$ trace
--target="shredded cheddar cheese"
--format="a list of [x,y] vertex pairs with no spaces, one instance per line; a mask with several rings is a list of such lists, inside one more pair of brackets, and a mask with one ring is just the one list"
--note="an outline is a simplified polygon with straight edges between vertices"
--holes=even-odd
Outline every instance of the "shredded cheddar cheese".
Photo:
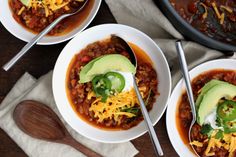
[[219,19],[221,18],[221,15],[217,7],[215,1],[214,3],[213,1],[212,6],[216,14]]
[[189,144],[194,145],[198,147],[203,147],[203,143],[198,141],[194,141]]
[[[214,3],[213,1],[212,6],[217,16],[220,21],[220,24],[223,24],[225,19],[225,13],[223,12],[224,13],[220,13],[219,9],[217,7],[215,1]],[[233,11],[230,7],[221,5],[220,8],[221,9],[223,9],[229,12],[230,13],[234,12]]]
[[[216,2],[212,2],[211,5],[216,15],[219,20],[220,24],[223,24],[225,20],[226,14],[224,11],[224,10],[227,11],[227,12],[232,14],[233,13],[233,9],[231,7],[223,5],[217,6]],[[202,2],[200,2],[200,4],[204,9],[204,13],[202,14],[202,18],[205,19],[207,18],[208,14],[208,9],[207,5]]]
[[19,11],[18,14],[19,15],[23,14],[22,13],[25,9],[24,5]]
[[67,6],[65,6],[65,10],[67,10],[67,11],[71,9]]
[[226,14],[222,13],[220,19],[220,24],[223,24],[224,23],[225,15]]
[[201,16],[205,19],[206,19],[208,15],[208,13],[207,6],[203,3],[201,1],[200,6],[201,4],[204,8],[204,14]]
[[206,157],[207,156],[213,156],[216,154],[211,150],[214,149],[215,147],[220,148],[222,147],[229,151],[229,157],[233,157],[234,153],[236,150],[236,133],[224,134],[222,139],[216,139],[215,136],[217,132],[218,131],[214,131],[211,136],[209,140],[208,139],[202,142],[196,141],[191,142],[190,144],[199,147],[203,147],[204,144],[208,142],[207,147],[204,153]]
[[[53,14],[56,11],[62,8],[63,8],[68,11],[70,8],[69,9],[68,4],[72,1],[70,0],[29,0],[28,6],[27,7],[28,9],[32,8],[37,10],[38,9],[43,8],[45,12],[45,16],[48,17],[48,16]],[[25,7],[26,6],[22,7],[18,14],[21,14],[25,8]],[[79,2],[83,2],[85,0],[75,0]]]
[[225,10],[229,12],[230,13],[234,12],[233,11],[230,7],[222,5],[221,4],[220,8]]
[[[121,120],[122,116],[126,116],[130,118],[135,116],[135,114],[127,112],[123,112],[122,110],[126,108],[130,108],[135,106],[138,102],[134,89],[129,90],[131,91],[119,93],[114,96],[111,96],[107,98],[106,102],[101,102],[101,98],[96,98],[96,100],[92,103],[90,109],[89,107],[89,111],[93,111],[94,113],[94,117],[97,118],[98,118],[98,122],[102,122],[107,119],[114,119],[118,124],[118,126],[121,122]],[[92,93],[89,93],[87,97],[89,99],[91,99],[91,97],[95,97],[95,95],[92,91]]]
[[89,92],[87,96],[87,99],[90,100],[91,100],[92,97],[96,97],[95,93],[92,91],[93,92]]

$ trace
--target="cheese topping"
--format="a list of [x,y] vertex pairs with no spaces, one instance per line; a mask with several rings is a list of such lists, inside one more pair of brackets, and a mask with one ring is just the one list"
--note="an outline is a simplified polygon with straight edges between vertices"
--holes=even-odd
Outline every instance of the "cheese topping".
[[[48,16],[53,14],[56,11],[62,8],[66,9],[64,10],[69,10],[69,7],[67,5],[73,0],[29,0],[27,8],[32,8],[37,10],[38,9],[43,8],[45,12],[45,16],[48,17]],[[74,1],[82,2],[85,0],[76,0]],[[19,15],[23,12],[19,11],[18,13]]]
[[23,14],[22,13],[25,9],[24,5],[19,11],[18,14],[19,15]]
[[223,138],[221,139],[216,139],[215,136],[217,132],[218,131],[214,131],[211,136],[208,142],[208,140],[207,140],[203,142],[195,141],[191,142],[191,144],[196,146],[199,147],[203,147],[204,143],[208,143],[207,147],[204,153],[207,156],[213,156],[216,154],[212,151],[215,147],[220,148],[222,147],[229,151],[229,157],[233,157],[234,153],[236,150],[236,133],[227,134],[223,134]]
[[[224,13],[220,13],[219,9],[217,7],[216,3],[214,2],[213,1],[212,6],[217,16],[220,21],[220,24],[223,24],[225,20],[225,13],[223,12]],[[222,5],[221,4],[220,9],[223,9],[229,12],[229,13],[233,13],[233,11],[230,7]]]
[[205,19],[207,18],[208,14],[207,6],[203,3],[201,1],[200,6],[201,4],[204,8],[204,13],[202,17]]
[[[220,5],[219,8],[215,2],[214,2],[212,3],[211,4],[213,9],[217,17],[220,21],[220,24],[223,24],[225,20],[226,16],[224,12],[222,11],[224,10],[228,11],[227,12],[232,14],[233,12],[232,8],[231,8],[228,6]],[[208,11],[207,9],[208,7],[202,2],[200,2],[200,5],[204,8],[204,12],[202,16],[203,19],[206,19],[208,15]],[[220,11],[221,9],[222,13]]]
[[203,143],[198,141],[194,141],[189,144],[194,145],[198,147],[203,147]]
[[[89,107],[89,111],[93,111],[94,113],[94,117],[97,118],[98,118],[98,122],[102,122],[107,119],[114,119],[118,124],[118,126],[121,122],[122,116],[126,116],[130,118],[136,116],[135,114],[127,112],[121,111],[128,108],[131,108],[135,106],[135,104],[138,104],[138,100],[135,93],[134,89],[131,89],[130,91],[118,93],[118,94],[113,96],[109,96],[106,101],[107,102],[101,102],[101,98],[96,98],[96,100],[92,103],[90,109]],[[90,99],[92,98],[90,97],[96,97],[95,94],[91,93],[89,93],[87,98]]]

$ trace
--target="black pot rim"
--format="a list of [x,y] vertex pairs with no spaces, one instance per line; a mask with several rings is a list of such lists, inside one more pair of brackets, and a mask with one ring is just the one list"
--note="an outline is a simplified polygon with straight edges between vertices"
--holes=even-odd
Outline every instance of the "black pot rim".
[[[174,17],[183,27],[183,29],[187,29],[185,30],[189,32],[189,33],[183,35],[199,43],[198,39],[203,41],[201,43],[206,46],[209,47],[219,50],[223,51],[226,53],[233,52],[231,51],[236,51],[236,45],[229,44],[222,42],[219,41],[211,38],[199,31],[193,27],[186,21],[182,18],[172,6],[169,1],[170,0],[157,0],[156,3],[162,3],[165,7]],[[216,45],[215,47],[208,45]],[[174,24],[173,25],[176,27]],[[194,38],[192,37],[195,36]]]

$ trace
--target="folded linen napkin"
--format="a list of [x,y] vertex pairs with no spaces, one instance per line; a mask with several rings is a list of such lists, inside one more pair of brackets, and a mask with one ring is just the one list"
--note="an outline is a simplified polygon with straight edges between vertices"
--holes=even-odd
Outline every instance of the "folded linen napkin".
[[[118,23],[128,25],[136,28],[142,31],[151,37],[160,47],[166,56],[170,66],[172,74],[172,81],[174,86],[181,76],[179,71],[179,67],[175,44],[176,39],[183,39],[183,37],[172,25],[157,7],[154,2],[154,0],[106,0],[107,3],[110,9]],[[183,44],[188,64],[190,69],[199,64],[206,61],[221,57],[223,54],[215,50],[210,49],[193,42],[185,41],[184,40]]]
[[133,145],[129,142],[117,144],[106,144],[93,141],[86,138],[82,136],[77,133],[67,124],[65,122],[59,113],[55,104],[52,91],[52,72],[50,72],[43,76],[38,80],[37,80],[27,73],[22,76],[15,85],[3,101],[0,106],[0,127],[24,150],[26,154],[32,157],[83,157],[84,155],[78,151],[71,147],[66,145],[49,142],[32,138],[21,131],[16,125],[13,119],[12,114],[16,105],[23,100],[36,100],[48,105],[50,107],[55,111],[65,125],[68,130],[75,139],[90,148],[102,155],[108,157],[131,157],[137,154],[138,152]]

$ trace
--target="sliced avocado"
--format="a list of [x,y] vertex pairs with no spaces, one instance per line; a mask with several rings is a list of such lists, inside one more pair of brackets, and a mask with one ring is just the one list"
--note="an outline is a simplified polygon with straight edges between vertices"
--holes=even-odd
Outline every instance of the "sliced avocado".
[[29,4],[30,0],[20,0],[22,4],[26,5],[24,6],[29,6]]
[[202,100],[199,105],[198,111],[198,115],[197,120],[198,124],[202,126],[204,123],[205,119],[210,113],[215,110],[220,99],[224,98],[229,99],[233,99],[236,95],[236,86],[233,85],[228,83],[222,83],[217,85],[216,85],[209,89],[203,96]]
[[79,75],[80,77],[80,83],[85,83],[90,81],[94,78],[93,77],[99,74],[103,74],[110,71],[117,71],[126,72],[130,72],[133,74],[137,73],[136,72],[136,69],[134,65],[131,63],[129,59],[122,55],[118,54],[112,54],[108,55],[105,55],[94,61],[94,60],[88,63],[90,65],[86,65],[81,71]]
[[82,68],[79,74],[80,78],[80,81],[79,82],[81,83],[84,81],[81,82],[81,80],[82,80],[86,79],[84,78],[89,70],[90,70],[95,62],[101,58],[102,58],[102,56],[97,58],[96,58],[91,61]]
[[198,109],[199,105],[200,104],[205,93],[210,89],[216,85],[224,83],[228,83],[223,81],[222,81],[214,79],[205,84],[201,90],[201,92],[197,99],[195,104]]

